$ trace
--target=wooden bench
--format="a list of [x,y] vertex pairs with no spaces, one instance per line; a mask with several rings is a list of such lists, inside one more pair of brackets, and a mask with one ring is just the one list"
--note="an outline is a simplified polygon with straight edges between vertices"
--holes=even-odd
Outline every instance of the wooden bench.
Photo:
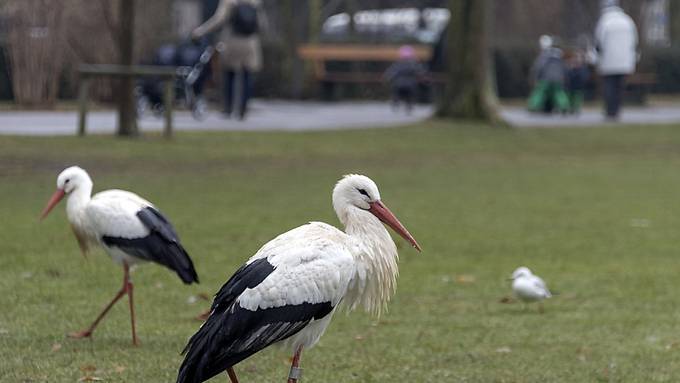
[[653,86],[657,84],[657,77],[655,73],[634,73],[626,78],[625,83],[625,90],[627,94],[626,98],[635,103],[641,105],[646,103],[647,96]]
[[110,64],[83,64],[79,66],[78,72],[80,77],[79,94],[79,112],[78,135],[84,136],[86,132],[86,126],[88,107],[89,91],[92,79],[98,77],[131,77],[135,78],[144,77],[157,77],[164,82],[164,94],[163,98],[165,118],[164,136],[169,138],[172,134],[172,122],[174,97],[175,79],[177,72],[176,67],[158,66],[143,66],[137,65],[129,66]]
[[[323,82],[378,83],[383,81],[383,72],[356,72],[350,71],[346,72],[332,71],[327,70],[327,63],[332,61],[343,62],[393,62],[398,60],[400,45],[342,44],[308,44],[298,47],[297,51],[300,58],[312,61],[316,79]],[[425,45],[413,45],[416,59],[421,62],[426,62],[430,60],[433,52],[431,46]]]

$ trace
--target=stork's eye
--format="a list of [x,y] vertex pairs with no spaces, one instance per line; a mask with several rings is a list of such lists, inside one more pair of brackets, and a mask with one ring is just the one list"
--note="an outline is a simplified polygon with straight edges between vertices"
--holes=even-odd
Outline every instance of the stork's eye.
[[370,198],[370,197],[366,190],[364,189],[357,189],[359,193],[365,196]]
[[68,184],[70,180],[71,179],[66,179],[65,182],[65,184]]

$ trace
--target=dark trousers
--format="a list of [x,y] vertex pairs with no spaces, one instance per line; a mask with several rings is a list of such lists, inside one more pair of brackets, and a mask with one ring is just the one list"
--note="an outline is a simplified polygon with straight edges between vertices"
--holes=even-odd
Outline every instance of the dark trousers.
[[605,113],[608,118],[617,118],[619,114],[622,100],[624,81],[624,75],[603,75],[603,89],[605,105]]
[[[241,84],[240,97],[241,95],[238,105],[239,118],[244,118],[246,114],[248,102],[251,96],[252,78],[251,72],[243,68],[240,72],[241,76],[240,86]],[[231,115],[233,110],[236,79],[237,72],[233,70],[228,70],[224,72],[224,85],[223,89],[224,93],[224,113]]]
[[404,103],[407,112],[410,112],[412,110],[416,92],[415,86],[405,86],[399,87],[397,86],[392,88],[392,105],[396,108],[400,103]]

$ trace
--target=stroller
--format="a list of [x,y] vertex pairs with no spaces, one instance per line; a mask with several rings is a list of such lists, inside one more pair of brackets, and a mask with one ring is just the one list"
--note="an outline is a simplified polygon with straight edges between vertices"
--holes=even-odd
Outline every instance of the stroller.
[[[209,44],[186,42],[178,45],[168,44],[161,46],[155,54],[152,65],[167,66],[175,66],[177,72],[175,88],[176,99],[182,102],[192,112],[192,116],[197,120],[202,120],[206,117],[207,103],[203,96],[204,85],[210,74],[210,62],[215,52],[214,47]],[[135,90],[137,110],[137,115],[141,118],[149,109],[157,116],[162,115],[164,109],[163,104],[163,85],[161,79],[154,77],[149,77],[139,82]]]

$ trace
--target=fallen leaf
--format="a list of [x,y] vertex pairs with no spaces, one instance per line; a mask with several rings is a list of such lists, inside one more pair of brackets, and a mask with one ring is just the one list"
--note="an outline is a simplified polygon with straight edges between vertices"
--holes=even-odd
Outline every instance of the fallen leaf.
[[189,296],[187,300],[187,304],[194,304],[198,301],[198,297],[193,295],[191,296]]
[[22,272],[21,274],[21,278],[25,279],[29,279],[33,277],[33,273],[28,271],[26,272]]
[[204,293],[200,293],[196,295],[198,296],[197,297],[207,301],[209,301],[211,300],[211,296],[208,294]]
[[588,347],[584,346],[585,347],[580,347],[577,351],[577,359],[582,362],[586,362],[590,356],[592,352],[592,349]]
[[114,368],[114,370],[115,372],[120,374],[120,373],[124,372],[127,368],[125,366],[121,366],[119,365]]
[[512,297],[508,296],[503,296],[499,301],[499,303],[507,304],[511,303],[514,303],[515,301]]
[[471,284],[476,282],[476,277],[472,275],[458,275],[460,276],[456,276],[455,279],[456,283],[463,284]]
[[53,343],[51,350],[52,352],[56,352],[60,350],[61,350],[62,346],[60,343],[55,343],[54,345]]
[[162,282],[157,282],[155,285],[156,288],[161,289],[165,286],[164,285]]
[[512,351],[510,347],[504,346],[496,349],[495,352],[500,353],[510,353]]
[[360,341],[365,339],[364,336],[360,335],[357,335],[353,338],[356,340]]
[[79,367],[82,372],[92,372],[97,370],[96,366],[92,365],[83,365]]

